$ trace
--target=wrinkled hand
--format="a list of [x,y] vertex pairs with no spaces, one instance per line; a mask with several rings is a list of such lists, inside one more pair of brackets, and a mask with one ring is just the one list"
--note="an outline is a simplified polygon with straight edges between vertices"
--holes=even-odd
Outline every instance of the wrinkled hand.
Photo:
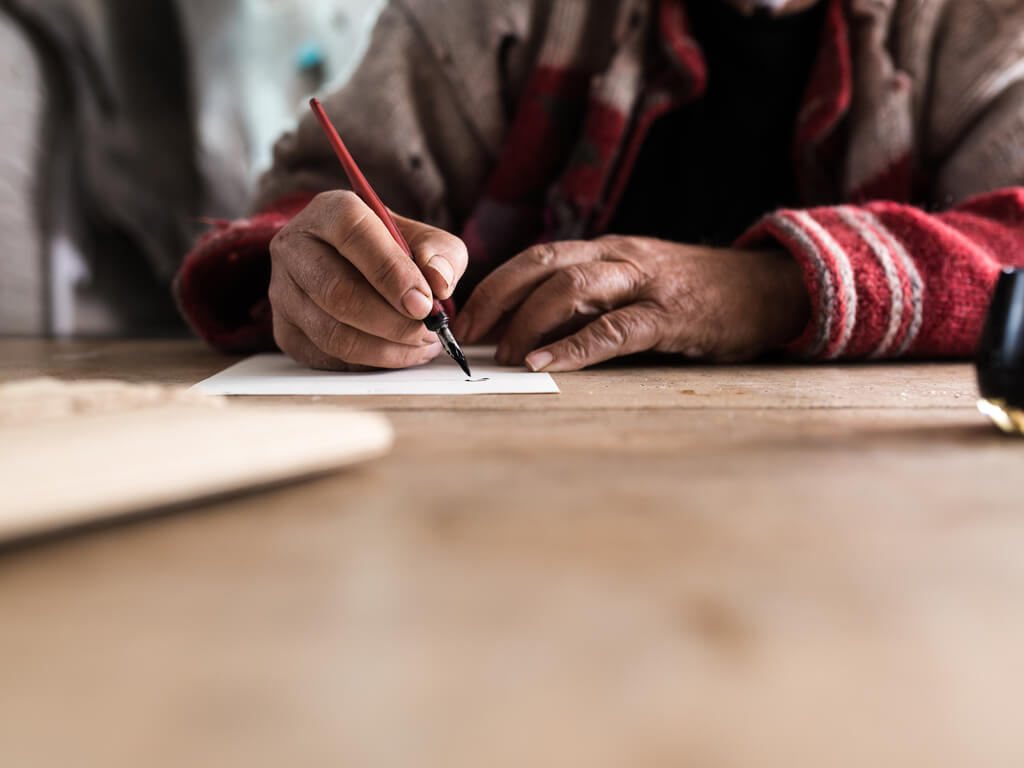
[[706,248],[637,237],[608,236],[592,241],[570,241],[535,246],[498,268],[479,285],[456,320],[454,332],[465,343],[475,343],[489,334],[504,316],[512,316],[498,347],[497,360],[503,364],[526,364],[533,370],[572,371],[623,355],[649,351],[682,354],[689,358],[728,361],[750,359],[793,340],[805,327],[809,314],[809,301],[798,264],[785,252]]
[[269,297],[273,310],[274,336],[279,348],[294,359],[315,368],[342,370],[370,367],[399,368],[427,363],[442,351],[436,335],[427,330],[422,321],[431,313],[433,298],[448,299],[467,266],[467,251],[461,240],[446,232],[412,220],[394,216],[417,261],[410,260],[379,219],[353,192],[337,191],[320,194],[274,238],[270,246],[272,268]]

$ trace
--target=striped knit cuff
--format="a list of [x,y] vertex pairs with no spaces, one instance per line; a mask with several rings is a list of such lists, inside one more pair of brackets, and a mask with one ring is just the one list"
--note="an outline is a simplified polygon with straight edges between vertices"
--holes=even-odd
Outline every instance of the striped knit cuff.
[[738,247],[755,247],[771,240],[785,247],[800,263],[811,301],[812,315],[808,326],[799,338],[787,346],[786,351],[798,357],[814,360],[899,357],[905,353],[918,335],[922,322],[924,284],[918,271],[903,245],[871,211],[861,207],[842,206],[807,210],[782,210],[766,216],[738,241]]

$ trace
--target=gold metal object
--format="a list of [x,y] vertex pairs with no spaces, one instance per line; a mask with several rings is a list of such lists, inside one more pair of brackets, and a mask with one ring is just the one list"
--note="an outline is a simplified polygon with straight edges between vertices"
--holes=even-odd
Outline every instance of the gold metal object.
[[978,401],[977,405],[980,412],[992,420],[1000,430],[1009,435],[1024,436],[1024,409],[1017,408],[1009,406],[1004,399],[983,399]]

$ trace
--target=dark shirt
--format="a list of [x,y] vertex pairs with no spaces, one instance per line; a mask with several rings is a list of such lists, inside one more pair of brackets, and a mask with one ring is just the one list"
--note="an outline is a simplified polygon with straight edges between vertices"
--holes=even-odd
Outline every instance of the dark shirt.
[[658,118],[646,138],[609,230],[617,234],[653,236],[680,242],[727,246],[766,212],[798,203],[792,156],[794,130],[819,44],[826,3],[821,2],[802,12],[776,18],[760,12],[747,17],[721,1],[696,0],[687,6],[695,38],[704,52],[708,73],[707,91],[701,99]]

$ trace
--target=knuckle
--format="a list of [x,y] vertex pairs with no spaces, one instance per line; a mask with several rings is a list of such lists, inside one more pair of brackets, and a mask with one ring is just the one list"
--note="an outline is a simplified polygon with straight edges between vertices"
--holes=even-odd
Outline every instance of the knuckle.
[[556,261],[558,254],[557,248],[553,245],[548,243],[533,246],[524,252],[523,257],[526,261],[533,265],[542,267],[551,265]]
[[371,283],[386,290],[400,293],[405,283],[404,262],[395,257],[383,258],[373,267]]
[[605,342],[612,346],[618,347],[624,345],[629,338],[631,331],[630,323],[618,316],[612,314],[610,315],[604,315],[595,322],[594,327],[594,332]]
[[557,290],[561,293],[576,296],[585,292],[588,287],[590,280],[586,271],[581,265],[571,265],[557,273],[555,277]]
[[358,343],[353,333],[344,325],[337,323],[329,323],[325,330],[324,347],[333,357],[346,362],[355,362],[354,358],[358,350]]
[[345,197],[340,198],[331,211],[327,231],[332,234],[332,238],[337,244],[338,250],[342,252],[351,247],[358,241],[364,239],[372,222],[370,218],[373,214],[354,193],[344,192]]
[[573,335],[564,340],[564,347],[563,351],[569,359],[578,362],[587,359],[589,352],[588,346],[583,338],[579,335]]
[[332,203],[330,202],[335,199],[337,192],[336,190],[326,190],[328,191],[323,191],[315,195],[309,207],[316,208],[323,207]]
[[629,261],[620,262],[621,266],[620,274],[622,274],[630,290],[635,292],[639,292],[650,288],[651,281],[646,273],[638,266],[634,263]]
[[366,206],[364,202],[353,192],[349,190],[338,190],[331,193],[331,203],[332,209],[336,216],[343,222],[349,221],[357,218],[361,219],[365,216]]
[[603,236],[599,238],[600,243],[609,251],[613,253],[620,252],[626,249],[629,238],[622,235],[612,234]]
[[307,207],[289,226],[301,227],[305,231],[317,235],[321,235],[332,231],[338,221],[344,218],[343,213],[345,205],[339,191],[333,190],[319,193]]
[[352,198],[356,197],[350,190],[328,190],[319,193],[313,199],[311,207],[318,209],[324,209],[334,211],[342,211],[352,204]]
[[270,242],[269,249],[272,263],[279,262],[286,260],[293,248],[296,228],[290,223],[276,233]]
[[334,312],[351,311],[359,307],[359,297],[356,285],[353,281],[342,275],[334,274],[321,274],[318,282],[322,287],[324,299],[328,307]]

